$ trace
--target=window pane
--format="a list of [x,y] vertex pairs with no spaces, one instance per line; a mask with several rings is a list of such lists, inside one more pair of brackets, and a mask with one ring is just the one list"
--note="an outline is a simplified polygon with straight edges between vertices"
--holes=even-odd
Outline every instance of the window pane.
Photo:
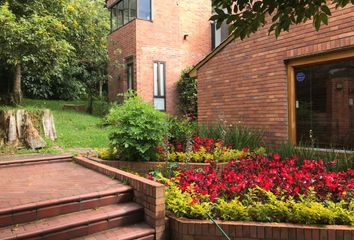
[[165,99],[163,98],[154,98],[154,107],[159,110],[161,111],[165,111]]
[[117,27],[117,9],[115,5],[111,10],[111,31],[115,30]]
[[136,0],[129,0],[129,12],[130,10],[129,15],[130,13],[129,18],[129,20],[132,20],[136,18],[137,14],[137,4]]
[[118,27],[122,26],[123,24],[123,13],[124,7],[123,3],[124,5],[123,1],[122,1],[118,3]]
[[165,86],[163,85],[165,85],[164,72],[165,68],[164,70],[164,64],[162,63],[160,63],[160,70],[159,68],[160,73],[159,71],[160,76],[159,81],[160,79],[160,96],[165,96],[164,90]]
[[154,77],[153,75],[154,79],[154,96],[158,96],[158,63],[154,63]]
[[151,0],[139,0],[139,18],[147,20],[151,20]]
[[303,143],[314,143],[317,147],[330,148],[343,148],[354,150],[354,60],[347,60],[342,61],[297,68],[295,70],[296,100],[296,113],[297,141]]
[[129,21],[129,2],[128,0],[124,0],[123,3],[124,8],[123,12],[123,16],[124,24],[127,24]]
[[128,64],[127,67],[127,80],[128,90],[130,89],[134,89],[133,82],[133,64]]

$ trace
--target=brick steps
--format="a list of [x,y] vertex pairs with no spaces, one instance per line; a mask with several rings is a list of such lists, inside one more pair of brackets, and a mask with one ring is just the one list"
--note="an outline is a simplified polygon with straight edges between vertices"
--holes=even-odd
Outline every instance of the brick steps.
[[133,239],[140,240],[153,240],[154,238],[154,231],[151,227],[144,223],[139,223],[141,224],[138,224],[127,226],[120,227],[101,232],[74,239],[72,240],[129,240]]
[[74,212],[92,208],[106,206],[115,203],[119,203],[131,201],[133,196],[132,188],[128,186],[121,184],[118,187],[104,191],[74,196],[58,199],[26,204],[10,208],[0,209],[0,227],[2,227],[41,219]]
[[4,167],[21,166],[33,164],[53,163],[64,162],[72,161],[72,155],[64,154],[65,155],[61,155],[45,156],[46,157],[40,156],[33,156],[27,157],[23,159],[19,159],[11,160],[0,161],[0,167],[2,168]]
[[102,231],[121,226],[143,221],[143,210],[141,206],[135,203],[121,203],[102,207],[95,209],[91,209],[73,213],[61,215],[32,222],[6,227],[0,229],[0,239],[6,240],[11,239],[70,239]]

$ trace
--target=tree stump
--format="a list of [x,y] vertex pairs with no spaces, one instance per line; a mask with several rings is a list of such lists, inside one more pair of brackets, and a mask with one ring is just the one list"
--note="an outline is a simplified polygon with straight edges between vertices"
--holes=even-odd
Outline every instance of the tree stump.
[[0,111],[0,145],[5,145],[3,144],[12,145],[18,147],[27,147],[33,149],[37,149],[45,147],[46,145],[44,138],[47,138],[54,141],[57,137],[53,116],[49,110],[44,110],[38,113],[36,112],[35,114],[24,110],[18,109],[20,110],[6,110]]

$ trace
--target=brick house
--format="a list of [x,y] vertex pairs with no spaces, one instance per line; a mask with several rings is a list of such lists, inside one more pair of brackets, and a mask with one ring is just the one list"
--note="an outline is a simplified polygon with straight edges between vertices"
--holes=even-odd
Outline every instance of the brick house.
[[232,123],[241,122],[251,127],[263,129],[266,133],[266,139],[268,143],[277,143],[289,140],[293,143],[315,142],[319,147],[329,147],[354,149],[354,5],[341,9],[333,10],[328,26],[323,26],[320,31],[316,32],[311,22],[291,27],[290,32],[283,33],[277,40],[273,34],[268,35],[268,25],[243,41],[229,37],[224,41],[213,51],[197,64],[190,74],[198,78],[198,112],[200,122],[216,122],[222,120]]
[[[129,89],[133,89],[145,100],[152,103],[158,109],[172,114],[176,114],[176,83],[180,77],[182,70],[199,62],[212,49],[211,26],[209,19],[212,13],[211,0],[175,0],[171,1],[161,0],[107,0],[107,6],[111,13],[111,33],[109,37],[109,52],[111,63],[116,62],[123,63],[124,67],[116,68],[112,63],[109,69],[110,75],[109,84],[109,99],[112,101],[117,99],[117,94],[125,92]],[[221,40],[220,32],[215,39],[214,44],[218,44]],[[121,54],[115,54],[115,49],[121,49]]]

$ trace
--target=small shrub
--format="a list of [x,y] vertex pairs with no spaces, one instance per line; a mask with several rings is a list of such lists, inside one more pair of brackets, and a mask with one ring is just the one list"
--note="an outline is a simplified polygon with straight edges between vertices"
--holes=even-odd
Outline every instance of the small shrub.
[[264,145],[263,136],[264,135],[262,131],[249,128],[241,124],[228,125],[221,123],[216,124],[201,124],[198,128],[198,135],[204,138],[206,137],[214,139],[219,139],[226,145],[231,145],[235,149],[241,149],[246,147],[253,150],[258,148],[263,145]]
[[179,144],[180,144],[183,150],[186,150],[186,145],[188,140],[189,142],[192,138],[196,128],[195,123],[187,121],[188,120],[181,120],[175,117],[169,117],[168,122],[168,126],[169,130],[168,137],[169,143],[170,143],[175,146]]
[[179,98],[178,107],[182,115],[187,117],[191,120],[193,120],[197,118],[198,111],[197,110],[198,101],[197,90],[197,80],[196,78],[192,78],[188,76],[189,69],[187,69],[183,71],[180,79],[177,83],[177,91],[179,95]]
[[106,118],[106,123],[112,126],[112,131],[109,138],[110,138],[111,146],[120,150],[121,154],[121,159],[124,160],[136,161],[143,160],[148,161],[156,159],[156,147],[162,143],[167,130],[167,120],[165,114],[155,109],[149,103],[145,103],[142,99],[136,96],[129,95],[123,104],[114,106]]

